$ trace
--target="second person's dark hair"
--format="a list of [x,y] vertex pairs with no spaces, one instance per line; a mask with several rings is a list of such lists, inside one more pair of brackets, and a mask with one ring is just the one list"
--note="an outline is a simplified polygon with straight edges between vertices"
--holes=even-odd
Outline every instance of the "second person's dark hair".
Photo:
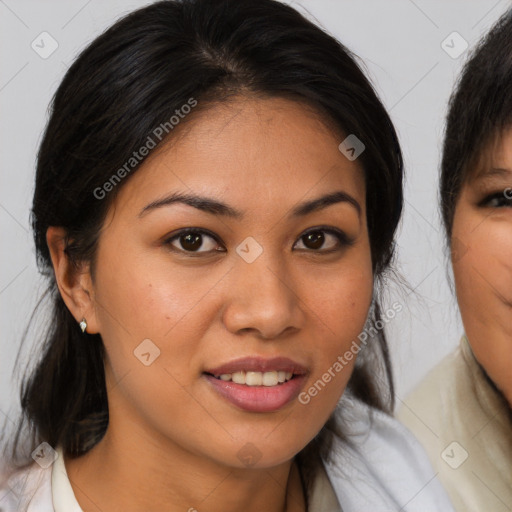
[[440,197],[442,217],[449,244],[450,242],[455,208],[463,185],[476,169],[482,158],[506,127],[512,125],[512,8],[502,16],[479,43],[464,66],[455,89],[450,99],[445,131],[441,166]]

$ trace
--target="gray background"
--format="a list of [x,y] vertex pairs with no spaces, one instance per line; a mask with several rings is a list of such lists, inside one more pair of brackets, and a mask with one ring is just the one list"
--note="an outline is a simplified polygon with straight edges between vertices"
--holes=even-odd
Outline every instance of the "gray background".
[[[462,331],[455,303],[448,284],[448,271],[437,205],[438,166],[446,104],[456,76],[469,51],[454,59],[440,45],[455,30],[472,46],[509,5],[510,1],[382,0],[347,1],[335,0],[303,0],[291,3],[344,43],[363,60],[367,71],[395,123],[403,146],[407,173],[405,215],[400,229],[398,269],[413,291],[391,284],[385,302],[390,305],[397,300],[407,305],[390,325],[388,330],[396,378],[398,398],[403,397],[434,364],[455,347]],[[79,50],[121,15],[150,2],[111,0],[70,0],[66,1],[18,0],[0,0],[0,51],[1,57],[0,94],[0,131],[1,150],[0,225],[2,245],[0,259],[0,423],[5,415],[14,420],[17,411],[19,373],[13,376],[14,362],[26,324],[45,285],[37,273],[28,219],[33,183],[35,156],[45,123],[48,104],[65,71]],[[30,46],[44,30],[58,42],[58,49],[44,60]],[[35,360],[38,323],[30,334],[20,361],[21,372]],[[453,51],[462,48],[456,39],[448,38]]]

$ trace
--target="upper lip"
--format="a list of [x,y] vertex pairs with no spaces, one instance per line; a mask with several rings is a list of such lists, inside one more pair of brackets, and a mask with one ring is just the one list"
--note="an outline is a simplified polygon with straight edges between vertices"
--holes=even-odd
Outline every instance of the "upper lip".
[[297,375],[303,375],[307,373],[306,368],[300,364],[286,357],[277,357],[268,359],[260,357],[244,357],[221,365],[205,371],[215,376],[219,376],[223,374],[231,374],[242,371],[264,372],[277,371],[281,371],[290,372]]

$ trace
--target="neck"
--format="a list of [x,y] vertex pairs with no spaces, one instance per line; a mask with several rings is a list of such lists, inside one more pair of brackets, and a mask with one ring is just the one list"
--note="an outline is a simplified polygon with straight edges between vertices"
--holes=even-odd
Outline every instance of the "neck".
[[305,506],[300,477],[296,465],[290,461],[271,468],[236,468],[223,466],[210,459],[202,458],[168,442],[162,444],[141,431],[134,432],[132,423],[129,430],[112,428],[119,424],[111,414],[109,427],[103,439],[86,454],[78,458],[65,460],[67,472],[75,495],[83,511],[112,510],[158,512],[208,511],[212,512],[231,511],[258,512],[262,510],[267,512],[304,511]]

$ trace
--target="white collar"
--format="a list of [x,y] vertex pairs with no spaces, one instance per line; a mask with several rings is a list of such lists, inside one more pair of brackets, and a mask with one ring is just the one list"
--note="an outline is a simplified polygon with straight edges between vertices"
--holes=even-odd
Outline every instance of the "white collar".
[[52,499],[55,512],[83,512],[77,501],[68,477],[65,465],[63,452],[60,446],[57,449],[58,456],[52,467],[51,485],[52,493]]

